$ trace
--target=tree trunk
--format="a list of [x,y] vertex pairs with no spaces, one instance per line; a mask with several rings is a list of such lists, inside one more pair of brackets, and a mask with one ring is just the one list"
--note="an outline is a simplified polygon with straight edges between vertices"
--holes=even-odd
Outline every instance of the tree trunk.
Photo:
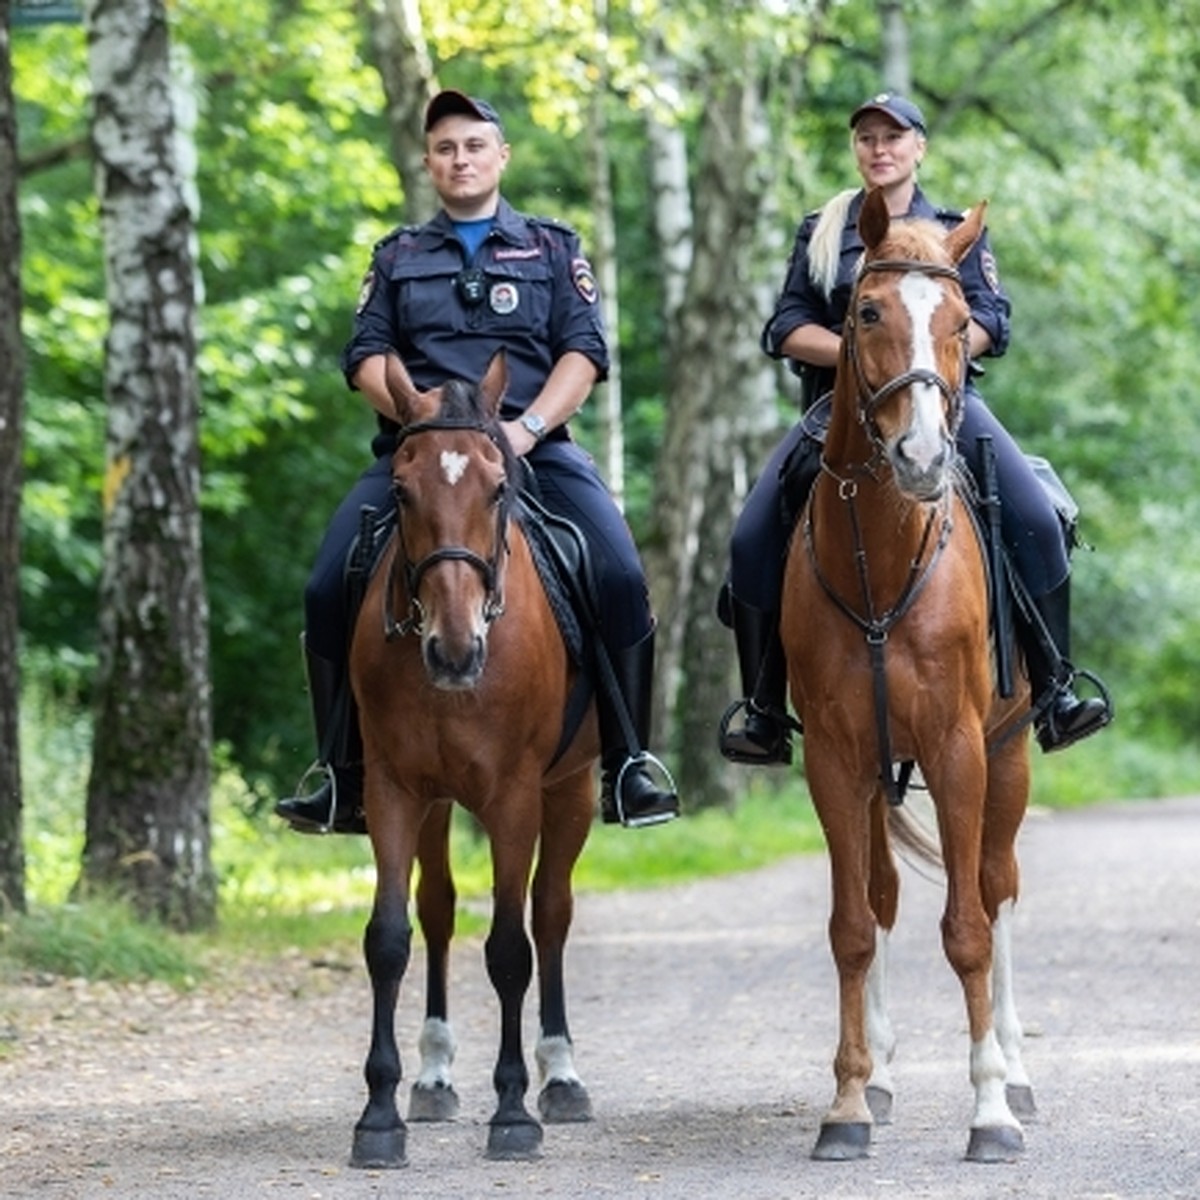
[[0,914],[6,909],[25,910],[25,899],[19,725],[19,524],[24,383],[24,354],[21,334],[20,233],[17,189],[17,140],[9,32],[10,0],[0,0]]
[[417,0],[364,0],[369,35],[368,46],[370,58],[380,75],[386,99],[392,161],[398,173],[404,198],[404,221],[414,224],[428,220],[436,211],[437,199],[425,169],[424,110],[435,93],[434,72],[426,44]]
[[91,0],[86,14],[94,108],[92,131],[105,251],[110,327],[106,345],[105,388],[108,411],[99,641],[93,756],[88,788],[82,889],[115,890],[131,899],[139,913],[188,929],[206,926],[215,918],[216,885],[211,863],[210,797],[211,703],[208,669],[208,616],[201,557],[195,316],[198,284],[194,258],[194,197],[181,168],[189,162],[190,132],[182,97],[172,89],[168,23],[162,0]]
[[735,477],[739,442],[750,424],[774,415],[773,375],[758,348],[763,299],[755,282],[758,271],[757,229],[766,187],[762,176],[765,135],[756,82],[748,63],[732,63],[709,73],[709,96],[700,134],[692,256],[686,291],[672,335],[670,399],[654,509],[658,523],[647,547],[658,612],[664,617],[660,645],[663,684],[672,743],[687,748],[677,770],[681,793],[692,808],[731,803],[740,780],[717,753],[716,727],[732,688],[733,645],[729,634],[712,618],[717,588],[723,577],[733,516],[728,481]]
[[619,338],[619,314],[616,234],[606,112],[609,90],[608,64],[601,39],[606,39],[608,31],[608,8],[606,0],[592,0],[598,40],[594,62],[596,77],[591,83],[588,130],[591,171],[592,210],[594,215],[595,235],[592,251],[606,327],[609,335],[610,362],[608,379],[595,389],[594,401],[599,407],[598,434],[600,467],[619,507],[624,508],[625,491],[622,372]]

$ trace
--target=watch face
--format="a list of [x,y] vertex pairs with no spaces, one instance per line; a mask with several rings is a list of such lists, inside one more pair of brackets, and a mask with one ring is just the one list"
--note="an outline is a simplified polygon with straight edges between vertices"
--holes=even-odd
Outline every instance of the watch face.
[[521,422],[532,435],[540,439],[546,433],[546,424],[543,418],[536,414],[530,414],[526,413],[521,418]]

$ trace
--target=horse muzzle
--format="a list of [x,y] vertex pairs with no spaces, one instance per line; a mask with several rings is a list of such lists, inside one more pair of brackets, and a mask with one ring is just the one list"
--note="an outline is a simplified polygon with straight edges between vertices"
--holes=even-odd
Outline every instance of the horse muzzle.
[[430,681],[437,688],[447,691],[469,691],[477,687],[482,677],[487,659],[487,642],[482,636],[473,635],[460,647],[454,647],[446,639],[431,633],[422,639],[422,656]]

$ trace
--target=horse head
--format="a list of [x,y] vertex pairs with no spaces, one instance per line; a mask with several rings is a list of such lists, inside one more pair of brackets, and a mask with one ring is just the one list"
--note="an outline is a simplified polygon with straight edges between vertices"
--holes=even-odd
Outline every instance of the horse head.
[[865,249],[845,323],[839,375],[857,395],[857,415],[876,451],[890,464],[897,488],[917,501],[937,500],[945,491],[954,457],[954,438],[961,415],[967,368],[970,314],[956,267],[982,233],[986,200],[971,210],[961,224],[948,232],[938,222],[921,220],[891,221],[882,191],[874,190],[865,197],[858,225]]
[[409,616],[395,628],[401,633],[413,632],[420,637],[422,658],[432,684],[445,690],[468,690],[477,686],[486,664],[488,627],[504,611],[503,587],[508,555],[508,527],[515,459],[497,418],[507,384],[506,361],[502,350],[494,355],[478,385],[455,379],[427,392],[416,389],[398,357],[387,358],[386,381],[400,427],[392,462],[392,483],[397,511],[397,561],[402,568]]

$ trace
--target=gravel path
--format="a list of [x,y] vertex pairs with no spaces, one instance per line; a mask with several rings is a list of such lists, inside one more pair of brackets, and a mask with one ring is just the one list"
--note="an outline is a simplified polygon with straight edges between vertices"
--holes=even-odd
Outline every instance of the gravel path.
[[[572,1030],[598,1118],[591,1125],[548,1127],[542,1160],[528,1165],[484,1160],[496,1015],[478,941],[458,947],[453,1005],[460,1048],[455,1074],[464,1112],[454,1124],[410,1126],[409,1169],[366,1173],[347,1167],[351,1130],[365,1097],[360,1071],[368,1034],[368,985],[355,956],[340,963],[278,962],[261,977],[222,983],[185,996],[160,987],[119,988],[72,981],[0,988],[0,1032],[13,1050],[0,1064],[0,1196],[90,1198],[395,1197],[619,1197],[623,1200],[795,1200],[799,1197],[1182,1198],[1200,1194],[1200,798],[1101,807],[1073,814],[1032,813],[1021,836],[1024,892],[1016,923],[1017,994],[1028,1036],[1025,1058],[1041,1111],[1019,1165],[985,1166],[963,1163],[970,1106],[964,1006],[937,939],[942,885],[905,870],[899,927],[893,942],[892,1005],[899,1040],[895,1123],[877,1131],[874,1156],[856,1164],[817,1164],[808,1157],[823,1108],[832,1097],[831,1057],[835,1041],[834,975],[825,937],[828,893],[824,858],[794,859],[763,871],[664,891],[581,896],[568,958]],[[421,988],[407,985],[401,999],[402,1049],[412,1067]],[[595,836],[670,837],[669,829],[631,833],[598,828]]]

